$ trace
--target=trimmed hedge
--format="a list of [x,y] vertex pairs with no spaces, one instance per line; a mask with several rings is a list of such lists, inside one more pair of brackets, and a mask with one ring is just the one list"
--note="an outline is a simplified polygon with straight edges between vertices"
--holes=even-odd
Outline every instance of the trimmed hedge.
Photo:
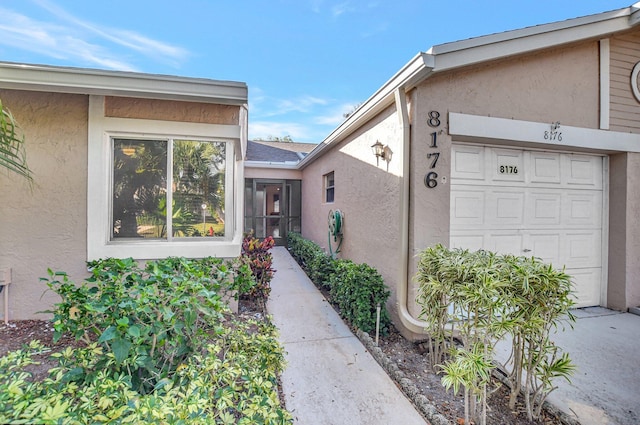
[[381,308],[380,319],[380,333],[387,333],[390,320],[386,305],[390,293],[378,271],[367,264],[357,264],[347,259],[334,259],[325,253],[320,246],[296,233],[288,233],[288,247],[291,254],[316,286],[329,291],[329,297],[331,302],[336,305],[342,318],[355,327],[369,333],[374,332],[376,325],[376,309],[379,304]]

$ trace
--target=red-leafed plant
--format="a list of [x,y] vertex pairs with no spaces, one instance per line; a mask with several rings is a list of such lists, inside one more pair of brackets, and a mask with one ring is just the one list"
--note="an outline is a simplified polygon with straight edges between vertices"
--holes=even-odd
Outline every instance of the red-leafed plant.
[[245,235],[242,246],[242,262],[249,265],[256,282],[245,294],[247,297],[257,299],[264,301],[268,298],[271,289],[270,284],[275,271],[272,267],[272,255],[270,251],[275,244],[274,238],[270,236],[262,240],[254,237],[253,233],[249,233]]

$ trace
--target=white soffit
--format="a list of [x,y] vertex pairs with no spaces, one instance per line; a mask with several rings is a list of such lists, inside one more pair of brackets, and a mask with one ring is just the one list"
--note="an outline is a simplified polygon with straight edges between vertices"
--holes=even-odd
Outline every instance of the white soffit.
[[484,143],[496,143],[525,144],[538,147],[565,150],[572,150],[577,149],[604,152],[640,152],[640,134],[635,134],[567,126],[560,124],[552,136],[552,123],[545,123],[454,113],[449,113],[449,133],[455,141],[474,141]]
[[193,78],[115,71],[34,65],[0,62],[0,88],[37,91],[112,96],[191,101],[237,105],[246,104],[248,97],[248,89],[246,83]]

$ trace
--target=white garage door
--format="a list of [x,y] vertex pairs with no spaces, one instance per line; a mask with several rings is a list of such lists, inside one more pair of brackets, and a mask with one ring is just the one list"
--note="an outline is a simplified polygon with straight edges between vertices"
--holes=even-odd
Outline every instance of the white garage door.
[[453,145],[452,150],[451,189],[451,227],[450,246],[474,250],[481,249],[517,255],[536,256],[559,268],[564,265],[574,280],[576,300],[579,307],[599,305],[602,281],[603,156],[542,152],[469,145]]

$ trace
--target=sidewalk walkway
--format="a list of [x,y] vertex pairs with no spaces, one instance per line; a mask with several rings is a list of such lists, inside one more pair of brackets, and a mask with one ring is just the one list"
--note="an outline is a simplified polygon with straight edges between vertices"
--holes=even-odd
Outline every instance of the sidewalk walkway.
[[267,308],[280,332],[280,340],[286,352],[287,367],[282,376],[282,383],[287,408],[295,418],[295,423],[306,425],[379,424],[426,425],[426,421],[418,412],[363,346],[300,268],[284,247],[276,247],[272,250],[275,275],[271,283],[272,289]]

